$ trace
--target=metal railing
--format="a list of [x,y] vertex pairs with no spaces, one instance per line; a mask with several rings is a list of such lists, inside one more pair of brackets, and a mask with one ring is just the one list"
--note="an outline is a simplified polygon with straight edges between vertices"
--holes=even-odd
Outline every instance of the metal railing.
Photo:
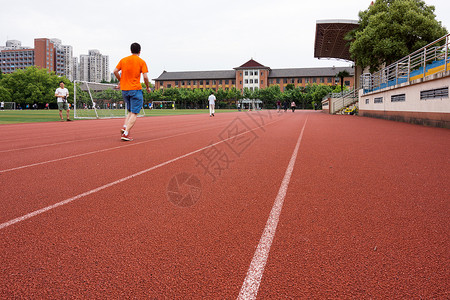
[[367,73],[361,75],[360,88],[364,90],[364,93],[370,92],[407,82],[422,78],[441,72],[445,72],[450,69],[449,52],[450,33],[433,42],[390,65],[373,74]]
[[322,101],[323,101],[330,99],[334,99],[327,103],[329,103],[330,113],[334,114],[335,113],[357,102],[358,102],[358,96],[359,90],[357,89],[353,89],[349,91],[345,91],[344,93],[331,93],[324,97]]
[[334,103],[332,108],[333,112],[333,113],[337,112],[357,102],[358,100],[358,91],[357,89],[353,89],[347,93],[340,96],[342,94],[338,93],[335,93],[331,95],[337,94],[337,97],[331,97],[334,98],[343,98],[332,102]]

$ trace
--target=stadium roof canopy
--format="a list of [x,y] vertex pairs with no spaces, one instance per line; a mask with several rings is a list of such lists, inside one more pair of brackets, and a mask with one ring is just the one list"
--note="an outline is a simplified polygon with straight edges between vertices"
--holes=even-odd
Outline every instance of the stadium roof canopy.
[[347,45],[348,41],[344,40],[344,36],[350,31],[358,27],[359,26],[358,21],[352,20],[318,20],[316,23],[316,30],[314,52],[314,57],[319,58],[330,58],[341,59],[351,61],[349,49]]

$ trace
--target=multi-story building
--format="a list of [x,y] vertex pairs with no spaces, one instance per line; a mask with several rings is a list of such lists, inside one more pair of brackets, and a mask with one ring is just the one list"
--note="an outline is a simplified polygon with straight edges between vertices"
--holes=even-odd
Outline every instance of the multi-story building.
[[78,79],[79,77],[79,72],[78,61],[77,57],[73,57],[72,60],[72,66],[71,66],[73,74],[73,80]]
[[69,80],[73,81],[76,77],[75,78],[74,62],[73,51],[73,47],[69,45],[61,45],[61,50],[62,60],[64,63],[63,69],[63,73]]
[[99,50],[89,50],[88,55],[80,55],[79,74],[78,80],[94,82],[109,81],[111,80],[111,74],[109,70],[109,57],[101,54]]
[[18,69],[24,69],[28,67],[33,66],[35,62],[35,52],[33,48],[27,47],[22,47],[20,41],[14,40],[8,40],[6,43],[6,47],[0,47],[0,69],[2,73],[7,74],[12,73]]
[[35,66],[47,69],[54,72],[60,76],[66,75],[70,80],[72,76],[70,68],[72,57],[72,46],[61,45],[61,40],[57,39],[38,38],[34,40],[34,48],[26,47],[22,47],[20,41],[14,40],[8,40],[5,47],[0,47],[0,70],[6,74],[12,73],[18,69],[24,69],[31,66]]
[[80,55],[80,64],[73,56],[73,47],[69,45],[62,45],[61,40],[57,39],[38,38],[34,40],[34,48],[28,47],[22,47],[21,42],[16,40],[8,40],[5,46],[0,47],[0,69],[2,73],[7,74],[12,73],[18,69],[24,69],[31,66],[35,66],[47,69],[59,76],[65,76],[72,81],[76,79],[86,81],[91,81],[98,82],[111,80],[111,74],[109,68],[109,57],[101,54],[98,50],[90,50],[88,55]]
[[294,84],[295,87],[304,87],[309,84],[332,85],[340,85],[339,78],[335,76],[340,72],[346,70],[351,76],[344,79],[344,85],[350,88],[354,88],[354,69],[350,67],[307,68],[272,69],[257,62],[252,59],[239,67],[234,68],[234,70],[212,71],[164,72],[155,80],[155,88],[158,89],[174,87],[181,88],[193,89],[197,88],[202,89],[211,89],[215,90],[222,89],[227,90],[233,87],[241,91],[247,88],[251,90],[262,89],[274,85],[279,85],[282,92],[288,84]]

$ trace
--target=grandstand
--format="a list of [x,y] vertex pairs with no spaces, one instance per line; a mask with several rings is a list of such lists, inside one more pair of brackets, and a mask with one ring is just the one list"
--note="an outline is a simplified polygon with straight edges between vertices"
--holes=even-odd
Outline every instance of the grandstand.
[[450,101],[449,97],[450,75],[450,61],[448,55],[449,49],[450,35],[448,34],[373,74],[367,73],[361,75],[359,95],[359,114],[363,116],[374,117],[441,127],[450,128]]
[[[369,73],[362,74],[361,67],[355,66],[355,83],[356,89],[343,94],[330,94],[322,100],[322,110],[327,113],[338,114],[349,110],[354,111],[357,106],[358,115],[441,127],[450,128],[450,102],[448,90],[450,85],[450,60],[448,56],[450,35],[448,34],[373,74]],[[325,20],[316,22],[316,36],[314,56],[318,58],[334,58],[344,60],[350,60],[348,45],[344,43],[344,37],[346,33],[358,25],[356,21],[342,20]]]

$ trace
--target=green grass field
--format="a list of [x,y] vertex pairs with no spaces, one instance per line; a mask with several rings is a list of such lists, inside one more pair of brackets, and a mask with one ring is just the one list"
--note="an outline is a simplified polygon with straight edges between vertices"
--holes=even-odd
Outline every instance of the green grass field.
[[[0,112],[0,124],[30,123],[39,122],[50,122],[59,121],[59,115],[58,110],[4,110]],[[146,117],[151,116],[162,116],[177,115],[200,114],[209,114],[209,109],[180,109],[174,110],[170,109],[164,110],[150,110],[146,109],[145,112]],[[234,109],[217,109],[216,113],[233,112],[238,111]],[[77,121],[73,116],[73,110],[71,110],[70,115],[71,119]],[[65,120],[66,114],[67,113],[63,112],[63,116]]]

